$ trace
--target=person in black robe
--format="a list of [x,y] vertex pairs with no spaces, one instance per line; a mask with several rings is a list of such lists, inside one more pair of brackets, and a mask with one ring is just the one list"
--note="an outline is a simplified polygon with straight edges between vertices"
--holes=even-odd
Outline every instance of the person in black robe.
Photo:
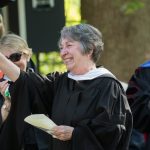
[[[28,46],[25,40],[20,37],[20,36],[13,34],[6,34],[1,37],[0,42],[3,47],[0,51],[10,60],[22,70],[28,72],[32,72],[37,69],[36,68],[30,58],[32,53],[32,51]],[[2,95],[0,95],[0,143],[2,143],[0,147],[1,150],[5,150],[16,149],[15,147],[11,147],[11,143],[13,142],[13,138],[8,141],[6,139],[7,143],[4,142],[6,133],[9,137],[11,133],[13,135],[9,128],[5,128],[8,126],[12,126],[13,127],[12,124],[14,122],[14,118],[15,117],[11,118],[11,113],[15,113],[16,117],[17,116],[21,113],[19,112],[12,112],[10,111],[11,103],[11,97],[7,94],[8,92],[5,94],[5,90],[1,91]],[[23,147],[24,150],[44,150],[48,148],[47,140],[48,136],[47,134],[40,130],[28,124],[23,123],[24,128],[24,132],[20,138],[21,139],[22,139],[20,143],[18,141],[17,145],[19,144],[20,147]],[[2,81],[8,79],[1,71],[1,76],[0,80]],[[17,123],[18,123],[24,119],[17,118]],[[12,130],[15,130],[16,128],[12,128]],[[16,138],[14,136],[14,142]],[[11,81],[8,82],[11,84]]]
[[[148,61],[142,64],[137,68],[129,81],[127,91],[127,96],[129,103],[130,107],[131,105],[131,110],[133,114],[133,126],[135,131],[140,133],[137,134],[139,134],[143,133],[143,137],[146,137],[144,143],[144,147],[142,142],[141,144],[142,144],[141,146],[139,141],[138,143],[138,137],[140,138],[142,135],[135,137],[135,141],[132,137],[132,141],[136,144],[133,144],[135,148],[136,147],[143,147],[140,149],[149,150],[150,148],[150,108],[150,91],[149,93],[150,87],[150,61]],[[141,142],[141,139],[140,140]]]
[[[57,125],[51,129],[52,136],[49,137],[49,150],[128,150],[129,141],[132,128],[132,116],[125,93],[120,83],[112,73],[103,67],[96,68],[96,63],[103,50],[102,36],[99,30],[88,24],[81,24],[73,26],[64,27],[61,32],[61,36],[59,41],[60,55],[66,66],[68,71],[64,73],[51,73],[46,76],[42,76],[32,72],[24,72],[14,65],[1,54],[0,55],[0,69],[14,82],[10,88],[11,98],[12,96],[11,118],[15,118],[12,127],[17,129],[13,132],[10,126],[4,128],[11,130],[14,138],[15,145],[20,141],[20,137],[23,132],[23,119],[32,113],[41,113],[45,114],[53,120]],[[10,139],[10,135],[5,135],[5,143]],[[23,118],[21,122],[17,123],[18,118]],[[15,146],[12,142],[10,146]],[[1,85],[0,89],[4,89]]]

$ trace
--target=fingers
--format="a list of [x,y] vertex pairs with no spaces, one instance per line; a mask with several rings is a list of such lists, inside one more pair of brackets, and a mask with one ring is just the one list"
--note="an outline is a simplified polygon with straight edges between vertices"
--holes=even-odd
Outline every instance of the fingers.
[[9,113],[11,105],[10,101],[5,100],[1,108],[1,109],[2,122],[4,122],[6,119]]
[[3,106],[1,109],[2,122],[4,122],[6,119],[9,113]]
[[70,140],[72,137],[72,133],[74,128],[69,126],[64,126],[60,125],[62,126],[57,126],[52,129],[52,133],[53,137],[54,138],[64,141]]
[[64,134],[61,134],[57,136],[53,135],[52,137],[58,139],[62,141],[67,141],[68,139],[67,140]]
[[58,127],[54,127],[52,130],[52,133],[53,137],[59,139],[59,140],[63,140],[64,139],[64,135],[65,131],[63,127],[61,126],[56,126]]

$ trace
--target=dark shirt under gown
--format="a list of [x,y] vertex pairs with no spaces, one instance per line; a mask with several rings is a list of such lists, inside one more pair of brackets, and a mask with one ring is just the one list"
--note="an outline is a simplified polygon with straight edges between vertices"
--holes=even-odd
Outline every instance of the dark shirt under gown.
[[[132,125],[132,115],[126,98],[125,93],[119,82],[115,79],[111,77],[99,77],[92,80],[78,81],[72,80],[67,77],[67,73],[61,74],[58,73],[50,74],[46,77],[39,76],[33,73],[29,73],[21,72],[19,79],[13,84],[11,89],[12,103],[11,111],[15,113],[19,110],[20,114],[16,116],[13,125],[16,131],[12,131],[10,126],[4,127],[10,130],[13,134],[15,144],[11,142],[11,147],[16,146],[15,150],[19,150],[18,146],[14,145],[21,141],[21,138],[17,139],[23,132],[23,121],[17,122],[17,118],[24,118],[29,115],[31,111],[34,113],[42,113],[46,114],[58,125],[66,125],[74,127],[74,130],[72,135],[72,139],[68,141],[61,141],[50,136],[49,141],[49,150],[128,150],[129,139],[130,137]],[[11,138],[7,135],[6,136],[4,142],[5,143]],[[12,112],[11,118],[15,117]]]

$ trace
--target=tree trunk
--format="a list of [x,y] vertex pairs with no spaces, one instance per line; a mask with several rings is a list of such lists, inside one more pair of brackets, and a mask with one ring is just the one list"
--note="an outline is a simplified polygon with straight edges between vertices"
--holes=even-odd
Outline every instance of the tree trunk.
[[144,8],[137,10],[133,14],[127,15],[121,9],[125,2],[125,1],[121,2],[118,0],[81,0],[81,15],[82,19],[88,23],[93,25],[98,28],[102,32],[103,36],[104,46],[104,51],[98,63],[103,65],[116,75],[118,79],[122,80],[127,82],[133,73],[136,67],[150,58],[150,16],[149,18],[150,10],[150,0],[142,0],[145,4]]

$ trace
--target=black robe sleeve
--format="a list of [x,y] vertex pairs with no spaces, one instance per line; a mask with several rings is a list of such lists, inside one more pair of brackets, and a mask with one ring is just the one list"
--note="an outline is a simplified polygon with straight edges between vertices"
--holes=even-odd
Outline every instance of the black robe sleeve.
[[[24,131],[26,123],[24,122],[24,118],[31,114],[32,113],[42,113],[48,115],[50,112],[51,100],[53,95],[51,89],[51,85],[52,86],[51,82],[48,78],[29,72],[30,73],[21,72],[20,76],[16,82],[12,84],[10,88],[11,98],[11,108],[8,117],[0,130],[0,149],[5,150],[12,150],[10,149],[16,150],[20,150],[23,142]],[[48,89],[47,88],[49,89],[49,93],[44,91]]]
[[73,150],[128,150],[128,146],[132,127],[132,115],[128,104],[127,99],[123,90],[120,86],[118,82],[106,79],[104,82],[108,82],[108,84],[105,84],[105,88],[102,84],[103,89],[100,89],[100,94],[97,100],[97,104],[96,108],[97,112],[93,117],[83,120],[77,124],[74,130],[73,135]]
[[150,68],[148,67],[144,68],[140,68],[140,66],[135,72],[133,76],[131,78],[128,84],[127,93],[128,100],[131,107],[131,110],[133,114],[133,120],[134,128],[139,130],[142,132],[150,132]]

